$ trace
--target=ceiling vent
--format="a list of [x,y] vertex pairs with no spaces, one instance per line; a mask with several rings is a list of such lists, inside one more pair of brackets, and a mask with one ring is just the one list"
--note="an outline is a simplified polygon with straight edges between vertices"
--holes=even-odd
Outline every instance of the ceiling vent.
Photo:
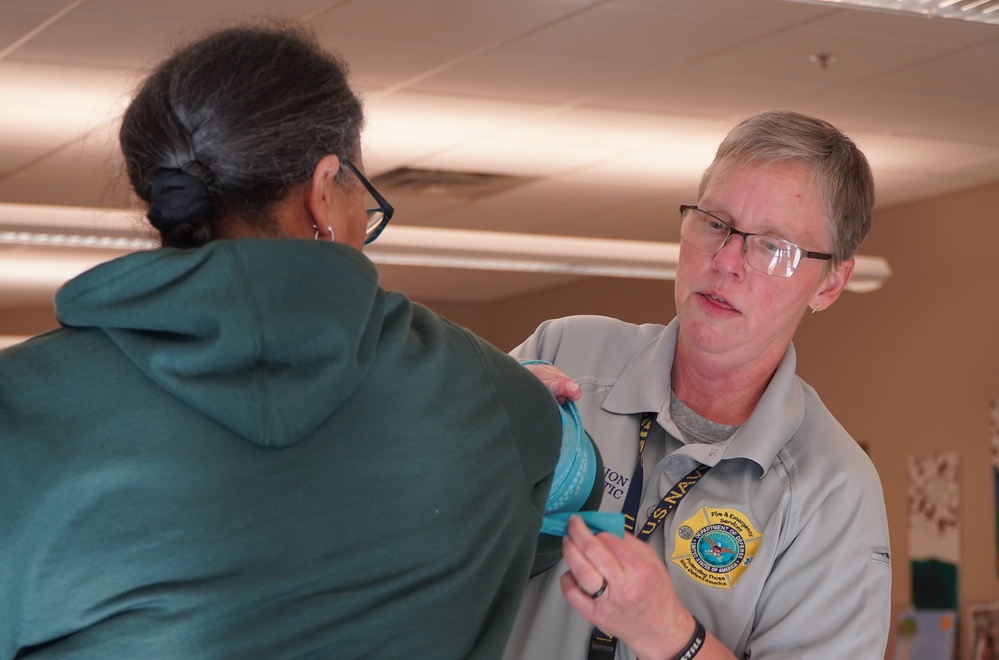
[[536,180],[536,177],[530,177],[471,172],[438,170],[403,167],[386,172],[375,177],[372,181],[379,190],[428,196],[461,199],[475,199],[503,192]]

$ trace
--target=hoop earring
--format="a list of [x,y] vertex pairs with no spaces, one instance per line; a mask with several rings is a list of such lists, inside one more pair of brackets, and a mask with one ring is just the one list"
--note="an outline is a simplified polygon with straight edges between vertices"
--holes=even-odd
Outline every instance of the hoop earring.
[[[319,240],[320,236],[320,231],[318,226],[314,224],[313,227],[316,231],[315,233],[314,240]],[[334,234],[331,226],[326,226],[329,233],[330,239],[329,237],[330,242],[334,242]]]

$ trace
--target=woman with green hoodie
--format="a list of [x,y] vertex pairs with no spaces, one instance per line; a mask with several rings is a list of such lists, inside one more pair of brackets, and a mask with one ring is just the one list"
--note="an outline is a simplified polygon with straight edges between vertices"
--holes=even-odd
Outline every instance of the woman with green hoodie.
[[[456,658],[500,656],[529,573],[563,436],[558,406],[543,384],[514,360],[402,295],[381,290],[374,266],[360,251],[384,229],[394,210],[366,179],[359,145],[364,113],[339,61],[295,28],[247,27],[218,31],[179,50],[145,79],[123,117],[119,138],[132,185],[164,247],[119,258],[81,275],[57,292],[59,328],[0,354],[0,657],[203,658]],[[603,478],[590,465],[589,477],[598,492]]]

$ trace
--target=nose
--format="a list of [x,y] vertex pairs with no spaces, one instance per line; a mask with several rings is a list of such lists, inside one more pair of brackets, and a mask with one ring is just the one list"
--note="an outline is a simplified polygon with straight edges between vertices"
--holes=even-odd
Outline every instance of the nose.
[[713,262],[720,272],[743,274],[746,266],[745,257],[747,246],[745,237],[731,232],[721,247],[714,255]]

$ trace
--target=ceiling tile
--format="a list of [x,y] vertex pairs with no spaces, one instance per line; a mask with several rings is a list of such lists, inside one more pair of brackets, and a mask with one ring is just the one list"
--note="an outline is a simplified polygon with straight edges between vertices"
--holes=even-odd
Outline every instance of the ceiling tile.
[[969,179],[962,176],[935,176],[929,178],[922,176],[888,172],[878,173],[875,178],[877,205],[887,207],[914,202],[946,194],[957,192],[995,181],[995,172],[999,170],[999,160],[989,164],[991,173],[982,173],[981,179],[977,177]]
[[999,49],[985,48],[972,48],[933,59],[916,68],[910,68],[881,76],[875,82],[880,88],[959,98],[984,100],[990,102],[999,101]]
[[94,15],[68,15],[55,23],[13,52],[7,59],[13,61],[44,62],[76,66],[128,70],[150,65],[172,49],[174,45],[183,39],[186,30],[193,34],[193,26],[189,23],[162,20],[156,21]]
[[398,92],[384,95],[375,93],[366,103],[369,127],[375,127],[379,130],[407,130],[429,135],[452,135],[460,137],[475,137],[493,134],[497,131],[553,112],[555,106],[539,104],[529,104],[507,100],[491,100],[406,92]]
[[562,176],[563,180],[586,184],[603,180],[620,182],[626,181],[633,185],[662,189],[696,185],[702,172],[711,162],[718,143],[724,135],[724,131],[719,131],[718,138],[713,143],[703,135],[691,135],[677,138],[652,148],[623,153]]
[[679,240],[679,225],[678,210],[679,204],[696,201],[694,193],[664,192],[648,199],[632,199],[619,192],[612,204],[602,209],[584,209],[570,221],[553,227],[553,233],[602,238],[649,241],[662,241],[675,242]]
[[[758,75],[763,71],[771,77],[794,81],[824,84],[839,84],[860,81],[901,68],[930,60],[949,51],[951,47],[939,44],[930,44],[806,27],[797,27],[699,61],[700,66],[721,71],[736,72]],[[833,54],[836,59],[825,69],[810,59],[813,54]]]
[[401,84],[459,59],[467,52],[467,48],[446,44],[380,37],[366,37],[319,32],[320,40],[326,47],[342,56],[347,62],[352,83],[360,90],[377,90]]
[[132,198],[124,173],[124,168],[113,135],[113,129],[110,124],[98,128],[82,139],[76,140],[13,174],[0,180],[0,200],[7,202],[30,203],[45,203],[94,207],[127,208],[132,204]]
[[994,146],[913,138],[890,134],[871,134],[857,133],[852,136],[868,158],[873,168],[878,171],[895,173],[918,174],[930,178],[982,163],[990,162],[999,155],[999,150]]
[[[794,109],[826,119],[847,132],[881,130],[889,126],[892,133],[917,137],[966,141],[986,144],[999,145],[999,131],[995,130],[996,118],[999,114],[999,103],[983,103],[948,95],[939,95],[886,89],[875,82],[857,86],[844,88],[818,95],[796,104]],[[932,154],[926,153],[925,158],[933,158]]]
[[550,145],[527,140],[518,140],[494,138],[479,138],[470,140],[459,146],[432,157],[421,159],[413,164],[421,167],[463,170],[520,176],[558,176],[605,160],[616,155],[620,150],[614,147],[580,141],[573,145]]
[[[24,167],[30,163],[44,156],[47,151],[44,146],[40,145],[29,139],[25,139],[21,144],[9,142],[9,137],[5,135],[0,138],[0,181],[14,172]],[[0,106],[0,123],[5,121],[3,108]],[[57,147],[53,144],[52,149]]]
[[525,37],[511,44],[510,48],[529,52],[568,56],[589,60],[635,64],[645,67],[668,67],[728,48],[772,31],[778,27],[772,22],[742,17],[651,10],[647,8],[601,4],[546,29]]
[[616,185],[595,183],[584,187],[570,182],[555,180],[542,180],[510,191],[480,199],[466,205],[439,214],[421,224],[451,228],[488,230],[546,234],[557,233],[569,225],[579,216],[593,211],[608,212],[617,207],[629,192]]
[[828,88],[828,82],[821,80],[805,81],[789,80],[775,76],[763,76],[758,73],[732,72],[714,70],[695,64],[648,79],[641,85],[617,90],[587,100],[588,105],[610,108],[620,111],[633,110],[729,120],[734,117],[740,118],[765,110],[789,106],[797,100],[808,97]]
[[[587,143],[604,145],[623,150],[638,149],[673,139],[692,130],[702,130],[707,127],[717,128],[717,123],[703,120],[648,113],[613,111],[584,106],[565,108],[501,130],[493,134],[494,137],[535,141],[540,144],[577,144],[582,141]],[[601,126],[601,131],[594,131],[593,126]]]
[[611,0],[610,4],[645,8],[651,10],[693,14],[705,14],[711,16],[724,16],[734,18],[746,18],[771,22],[780,25],[790,25],[813,20],[819,17],[836,13],[842,10],[825,6],[795,3],[789,3],[785,0]]
[[17,203],[99,207],[112,207],[123,208],[129,205],[131,198],[122,186],[93,175],[86,177],[77,176],[71,171],[64,179],[46,172],[43,176],[22,173],[0,180],[0,197],[4,202]]
[[33,8],[13,8],[0,4],[0,54],[16,42],[50,18],[53,12],[49,11],[43,11]]
[[634,65],[624,68],[614,61],[535,53],[511,49],[504,49],[485,53],[455,65],[417,82],[412,86],[413,90],[529,102],[561,103],[579,101],[606,92],[610,86],[615,89],[634,86],[643,79],[658,73],[659,69],[641,65]]
[[325,33],[421,41],[469,46],[481,46],[503,41],[550,23],[579,10],[577,6],[570,4],[524,0],[426,0],[416,3],[393,0],[365,0],[361,2],[343,2],[314,21]]
[[221,19],[228,21],[245,20],[269,16],[305,18],[332,4],[331,0],[226,0],[219,2],[200,0],[171,0],[167,2],[156,2],[128,0],[87,0],[75,13],[79,15],[93,14],[105,17],[114,16],[201,23]]
[[26,10],[41,11],[52,14],[61,10],[69,4],[70,0],[5,0],[0,3],[0,10],[7,9],[21,9]]

